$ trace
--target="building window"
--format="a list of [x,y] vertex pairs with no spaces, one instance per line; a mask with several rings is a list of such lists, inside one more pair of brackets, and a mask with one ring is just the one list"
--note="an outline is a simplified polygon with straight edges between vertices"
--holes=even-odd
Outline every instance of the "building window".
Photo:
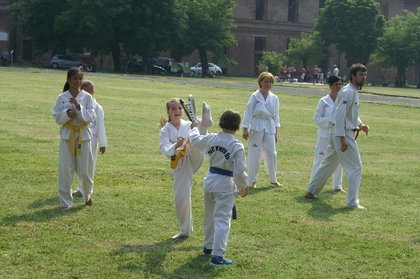
[[379,4],[381,5],[381,10],[385,18],[387,19],[389,18],[389,14],[388,9],[389,11],[388,3],[383,3]]
[[266,9],[266,1],[268,0],[256,0],[256,10],[255,19],[258,20],[263,20],[265,19]]
[[266,49],[266,38],[264,37],[255,37],[254,42],[254,64],[257,65],[258,65],[263,55],[263,53]]
[[298,20],[298,0],[289,0],[288,3],[288,21],[291,22],[295,22],[295,24]]

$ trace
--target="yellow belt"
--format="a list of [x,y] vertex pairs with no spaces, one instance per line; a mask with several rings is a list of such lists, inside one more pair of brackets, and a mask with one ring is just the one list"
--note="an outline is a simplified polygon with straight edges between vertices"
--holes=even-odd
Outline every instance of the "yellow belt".
[[[82,136],[83,129],[87,128],[88,126],[88,124],[84,124],[80,126],[76,126],[72,124],[68,123],[65,123],[63,126],[70,129],[70,135],[69,142],[70,152],[75,155],[79,155],[81,154]],[[75,133],[78,132],[79,134],[77,145],[77,147],[78,148],[74,149],[75,145]]]

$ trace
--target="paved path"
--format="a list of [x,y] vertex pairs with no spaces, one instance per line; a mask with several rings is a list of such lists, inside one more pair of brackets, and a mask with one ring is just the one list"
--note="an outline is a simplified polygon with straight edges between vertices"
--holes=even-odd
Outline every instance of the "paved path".
[[[145,80],[159,80],[160,82],[189,84],[206,85],[224,87],[232,87],[248,89],[252,91],[257,89],[256,85],[248,83],[240,83],[229,80],[204,78],[169,78],[161,77],[139,76],[135,77]],[[408,97],[404,97],[365,93],[360,93],[360,100],[373,103],[389,104],[416,107],[420,107],[420,98]],[[302,95],[307,96],[316,96],[321,97],[328,94],[328,90],[324,88],[312,88],[289,86],[282,86],[281,84],[275,83],[273,86],[273,92],[282,91],[288,94]]]

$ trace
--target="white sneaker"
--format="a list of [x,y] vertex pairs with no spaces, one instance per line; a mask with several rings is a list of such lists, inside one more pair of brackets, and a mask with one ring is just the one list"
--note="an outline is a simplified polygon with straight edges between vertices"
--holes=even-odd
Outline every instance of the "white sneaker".
[[202,111],[202,115],[201,124],[206,127],[208,127],[212,126],[213,122],[211,114],[211,110],[209,106],[209,105],[203,102]]

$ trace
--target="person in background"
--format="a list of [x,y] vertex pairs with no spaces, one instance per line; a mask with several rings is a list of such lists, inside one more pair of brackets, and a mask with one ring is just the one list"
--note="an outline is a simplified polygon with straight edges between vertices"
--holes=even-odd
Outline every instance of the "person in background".
[[278,97],[270,91],[274,82],[274,78],[272,74],[268,72],[262,72],[258,79],[258,84],[260,88],[251,95],[245,109],[244,117],[242,125],[243,131],[243,138],[248,141],[248,175],[253,188],[257,188],[257,175],[259,168],[259,164],[262,157],[270,177],[270,182],[272,186],[282,187],[281,183],[277,181],[277,159],[276,144],[278,140],[278,129],[280,126],[280,105]]
[[83,194],[85,205],[91,206],[92,202],[93,176],[92,178],[93,157],[91,145],[91,141],[93,137],[92,132],[88,127],[96,118],[93,96],[81,89],[83,74],[79,68],[75,67],[69,69],[67,73],[67,80],[64,86],[63,91],[57,98],[54,106],[52,110],[52,115],[60,126],[60,133],[61,137],[60,142],[59,160],[58,175],[58,189],[61,208],[69,208],[73,206],[72,187],[72,183],[75,172],[80,180],[81,187]]
[[333,70],[332,75],[339,77],[339,70],[337,66],[337,65],[334,64],[333,66]]
[[[314,118],[315,123],[318,125],[318,134],[314,160],[311,175],[311,179],[314,174],[316,170],[319,166],[323,158],[326,154],[329,140],[329,134],[330,120],[334,105],[336,99],[341,88],[341,79],[336,76],[332,76],[326,81],[329,85],[330,89],[330,94],[323,97],[319,100],[315,113]],[[332,182],[333,190],[337,192],[345,192],[342,188],[342,169],[341,165],[338,165],[332,176]]]
[[[93,136],[91,141],[91,145],[93,157],[93,165],[92,169],[93,173],[91,175],[92,179],[94,179],[95,170],[96,170],[97,157],[98,153],[103,154],[106,152],[107,145],[107,141],[105,125],[104,120],[104,111],[102,106],[97,102],[95,98],[94,99],[94,105],[96,116],[96,120],[90,124],[88,128],[92,130],[91,131]],[[89,93],[94,97],[95,93],[94,86],[93,82],[89,80],[84,80],[81,86],[81,89]],[[73,193],[73,196],[83,196],[82,189],[79,182],[77,191]]]
[[235,132],[240,129],[241,117],[238,112],[231,110],[226,110],[220,117],[219,125],[222,131],[218,133],[213,133],[206,135],[201,135],[198,129],[194,127],[189,134],[189,140],[192,148],[198,148],[209,155],[210,163],[209,171],[204,178],[203,189],[204,187],[204,204],[205,208],[204,227],[204,244],[203,253],[206,255],[211,255],[211,265],[215,266],[232,264],[232,261],[223,257],[227,246],[231,224],[232,210],[235,203],[235,192],[240,191],[242,197],[248,196],[248,177],[245,171],[245,153],[243,144],[235,137]]
[[[187,238],[193,232],[192,204],[191,201],[191,192],[193,184],[193,175],[200,167],[203,161],[204,155],[199,149],[191,147],[187,144],[187,138],[193,122],[182,119],[183,113],[183,108],[181,104],[181,100],[177,98],[173,98],[166,103],[167,119],[161,119],[160,142],[160,148],[161,154],[171,160],[170,163],[174,180],[173,188],[174,194],[174,203],[175,211],[179,224],[179,233],[173,236],[172,239]],[[207,134],[207,130],[213,123],[209,106],[203,102],[203,114],[198,128],[201,134]]]
[[361,181],[362,169],[362,164],[358,145],[356,141],[359,130],[368,134],[369,126],[365,125],[359,117],[359,109],[360,103],[358,90],[360,90],[366,81],[367,73],[367,68],[362,64],[353,64],[350,68],[350,82],[340,91],[336,100],[331,119],[330,138],[330,142],[328,145],[326,154],[310,180],[306,191],[305,198],[310,199],[315,199],[324,186],[327,180],[332,174],[339,164],[341,164],[348,177],[348,184],[347,207],[357,209],[367,209],[359,204],[359,193]]

